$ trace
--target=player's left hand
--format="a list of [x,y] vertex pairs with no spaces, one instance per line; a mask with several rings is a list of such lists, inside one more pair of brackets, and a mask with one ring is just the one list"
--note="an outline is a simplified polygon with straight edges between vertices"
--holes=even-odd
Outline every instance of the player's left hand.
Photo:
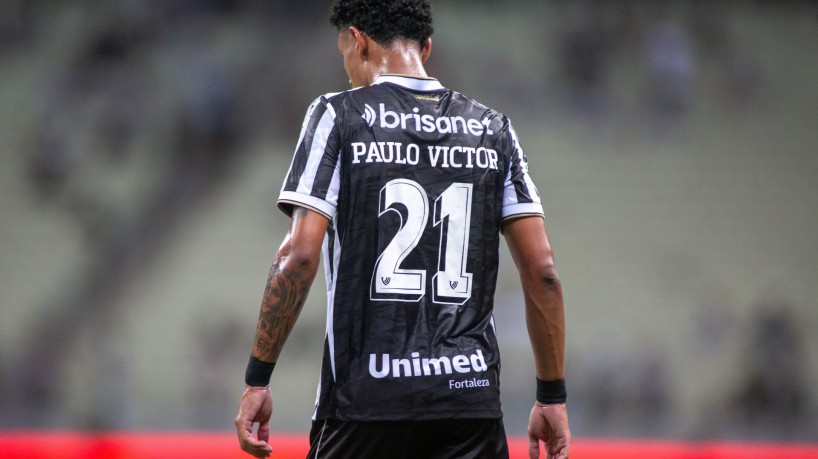
[[[246,386],[240,402],[238,413],[235,421],[239,442],[242,450],[260,459],[266,458],[270,456],[272,449],[268,443],[269,439],[269,421],[272,414],[272,396],[269,387],[258,387]],[[253,435],[253,426],[255,422],[259,423],[257,434]]]
[[566,404],[552,404],[546,405],[536,402],[531,411],[528,430],[529,442],[529,459],[536,459],[540,458],[540,442],[544,443],[545,455],[546,459],[569,459],[571,435],[568,423]]

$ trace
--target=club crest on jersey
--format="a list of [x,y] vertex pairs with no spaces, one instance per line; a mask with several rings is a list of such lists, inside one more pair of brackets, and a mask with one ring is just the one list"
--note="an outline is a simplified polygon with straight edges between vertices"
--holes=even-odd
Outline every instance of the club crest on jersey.
[[452,290],[456,289],[457,285],[458,285],[458,281],[449,281],[449,284],[452,289]]
[[391,278],[389,277],[381,277],[381,281],[383,284],[384,285],[389,285]]

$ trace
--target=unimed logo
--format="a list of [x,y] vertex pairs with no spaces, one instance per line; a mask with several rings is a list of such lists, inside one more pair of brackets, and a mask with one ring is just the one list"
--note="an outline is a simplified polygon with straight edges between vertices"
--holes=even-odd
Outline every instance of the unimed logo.
[[384,103],[380,103],[378,112],[369,105],[365,104],[362,116],[369,126],[373,126],[377,120],[381,129],[413,130],[417,132],[436,133],[449,133],[456,134],[460,133],[475,136],[490,135],[494,134],[489,125],[490,119],[479,120],[472,118],[465,118],[461,116],[446,116],[436,117],[430,114],[420,114],[420,109],[416,107],[412,108],[412,113],[406,113],[387,110]]
[[412,376],[428,376],[445,374],[449,375],[455,372],[463,374],[475,372],[485,372],[488,368],[482,352],[479,348],[473,355],[455,355],[450,358],[445,356],[434,358],[421,358],[419,352],[411,352],[411,358],[393,358],[388,354],[382,354],[378,363],[378,354],[370,354],[369,369],[370,376],[380,379],[390,375],[394,378]]

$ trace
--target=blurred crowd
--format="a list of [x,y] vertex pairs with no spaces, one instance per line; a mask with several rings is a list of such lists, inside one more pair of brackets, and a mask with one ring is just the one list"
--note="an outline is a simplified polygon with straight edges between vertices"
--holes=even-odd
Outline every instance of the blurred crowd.
[[[273,139],[294,143],[305,107],[316,94],[344,89],[346,81],[327,17],[327,1],[178,0],[56,1],[33,2],[17,0],[0,5],[0,66],[25,63],[38,69],[32,99],[37,121],[18,134],[28,187],[41,206],[57,207],[84,233],[88,263],[72,275],[74,289],[54,292],[54,311],[30,326],[30,340],[16,352],[0,349],[0,426],[7,428],[50,427],[64,423],[93,428],[143,428],[122,412],[111,413],[104,402],[84,420],[46,410],[58,396],[61,364],[77,329],[87,327],[104,336],[113,317],[108,305],[135,272],[149,265],[177,224],[216,193],[236,160]],[[773,102],[775,89],[759,60],[731,34],[733,2],[570,1],[546,1],[552,19],[526,45],[543,56],[527,66],[508,66],[503,86],[475,80],[469,93],[518,115],[519,124],[556,118],[576,120],[587,135],[605,140],[627,135],[647,136],[666,143],[685,137],[689,118],[707,90],[709,104],[727,112],[761,111]],[[662,347],[638,350],[615,344],[578,359],[570,370],[572,410],[584,435],[736,437],[750,439],[804,439],[813,432],[803,426],[815,417],[815,401],[803,372],[808,363],[802,329],[792,307],[775,298],[758,305],[748,325],[739,328],[739,320],[722,304],[703,305],[693,354],[709,356],[737,347],[742,370],[731,386],[714,393],[694,432],[679,432],[675,425],[674,372]],[[233,322],[201,330],[201,363],[208,371],[193,390],[204,403],[193,427],[211,427],[206,420],[232,408],[233,394],[221,391],[225,366],[245,352],[245,330]],[[112,195],[87,180],[90,173],[123,178],[135,167],[146,180],[126,196]],[[97,370],[104,386],[117,386],[124,376],[123,363],[101,351]],[[456,88],[466,63],[442,58],[430,61],[430,71]],[[801,8],[816,13],[811,2],[758,2],[745,2],[741,8],[762,16],[770,8]],[[461,8],[497,9],[496,2],[439,2],[441,11],[451,12],[451,3]],[[699,84],[705,68],[717,85],[716,91]],[[131,402],[120,399],[109,403],[127,411]],[[514,2],[512,8],[534,8],[533,2]],[[485,62],[495,63],[497,56],[485,55]],[[437,28],[450,27],[439,17]]]
[[[577,367],[569,370],[572,381],[572,408],[583,429],[597,436],[666,437],[682,434],[694,439],[731,438],[781,441],[808,440],[814,435],[815,399],[807,375],[808,364],[804,337],[807,332],[795,319],[792,306],[774,301],[763,301],[753,306],[754,313],[747,323],[736,317],[729,304],[708,303],[703,305],[689,350],[691,354],[684,368],[674,369],[670,364],[669,351],[661,346],[634,348],[616,339],[605,342],[605,346],[576,360]],[[691,401],[688,407],[679,407],[672,394],[680,388],[674,375],[680,372],[699,374],[690,379],[708,387],[702,400]],[[724,361],[736,358],[739,371],[730,376],[731,384],[714,384],[709,366],[733,367]],[[696,421],[691,429],[680,429],[680,413],[692,409]]]

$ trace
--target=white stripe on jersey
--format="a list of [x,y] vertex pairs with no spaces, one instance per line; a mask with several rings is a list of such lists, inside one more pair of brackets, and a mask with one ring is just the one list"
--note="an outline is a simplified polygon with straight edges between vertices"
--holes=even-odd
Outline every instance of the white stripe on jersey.
[[[334,300],[336,289],[338,275],[337,270],[340,262],[341,252],[341,242],[337,231],[332,232],[334,238],[333,245],[333,252],[329,253],[329,233],[324,239],[323,247],[325,271],[325,277],[327,288],[327,295],[328,299],[327,304],[326,337],[328,343],[330,363],[334,382],[336,378],[335,346],[334,337],[334,324],[333,320],[334,314]],[[328,259],[332,256],[332,260]]]
[[[338,198],[338,194],[340,189],[341,173],[341,161],[336,162],[336,163],[332,178],[328,189],[326,195],[325,200],[329,202],[334,203],[337,208]],[[334,212],[332,215],[334,216]]]
[[316,172],[320,163],[323,158],[329,136],[334,126],[335,113],[330,104],[327,104],[327,109],[322,116],[316,128],[312,141],[306,166],[300,178],[296,192],[302,194],[309,195],[312,191]]
[[511,166],[505,178],[503,197],[503,205],[502,218],[505,219],[512,216],[524,214],[544,214],[541,201],[535,185],[528,172],[528,168],[523,151],[520,145],[515,130],[509,125],[509,132],[513,145],[514,154],[517,158],[518,163],[521,170],[524,183],[533,202],[519,202],[516,186],[511,180],[512,174]]

